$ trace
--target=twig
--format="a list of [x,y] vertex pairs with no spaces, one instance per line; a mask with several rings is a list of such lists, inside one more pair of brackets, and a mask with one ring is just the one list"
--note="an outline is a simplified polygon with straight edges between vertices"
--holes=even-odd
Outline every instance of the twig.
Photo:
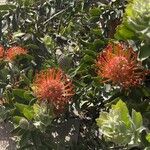
[[64,9],[55,14],[45,21],[43,24],[44,25],[51,20],[62,13],[66,11],[69,7],[68,7]]

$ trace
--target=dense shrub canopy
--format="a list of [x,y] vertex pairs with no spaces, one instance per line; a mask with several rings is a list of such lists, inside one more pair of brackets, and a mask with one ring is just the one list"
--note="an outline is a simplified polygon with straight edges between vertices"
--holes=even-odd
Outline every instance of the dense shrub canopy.
[[150,88],[149,80],[150,74],[150,49],[149,41],[150,37],[150,7],[149,0],[50,0],[12,0],[0,5],[0,91],[0,120],[10,122],[14,125],[13,135],[17,137],[16,143],[18,149],[45,150],[64,150],[69,149],[76,150],[108,150],[112,149],[117,150],[137,149],[146,150],[150,148]]

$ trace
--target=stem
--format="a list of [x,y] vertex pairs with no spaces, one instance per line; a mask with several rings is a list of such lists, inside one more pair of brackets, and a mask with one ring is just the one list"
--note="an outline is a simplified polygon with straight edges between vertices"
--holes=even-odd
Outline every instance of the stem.
[[55,14],[45,21],[43,24],[44,25],[54,18],[56,17],[67,10],[69,7],[68,7],[64,9]]

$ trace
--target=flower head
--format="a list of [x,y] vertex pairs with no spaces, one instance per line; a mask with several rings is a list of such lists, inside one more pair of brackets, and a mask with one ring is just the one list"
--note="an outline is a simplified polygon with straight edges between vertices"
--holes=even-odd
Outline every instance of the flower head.
[[127,88],[134,87],[138,86],[142,84],[146,74],[142,67],[142,65],[140,61],[137,61],[137,53],[133,51],[133,49],[126,46],[122,44],[109,44],[99,56],[97,60],[96,64],[98,68],[98,73],[101,78],[102,76],[103,82],[111,82],[115,85],[122,86],[120,87]]
[[1,60],[4,56],[4,48],[1,44],[0,46],[0,58]]
[[6,60],[11,61],[12,61],[17,57],[15,56],[23,55],[27,54],[27,50],[19,46],[14,46],[10,48],[9,48],[6,53]]
[[41,100],[45,101],[45,100],[52,104],[57,111],[61,112],[64,110],[64,106],[69,102],[71,98],[74,94],[73,90],[73,86],[72,83],[62,71],[58,69],[53,68],[51,69],[47,69],[49,70],[41,71],[38,75],[37,73],[33,86],[34,84],[35,89],[35,93],[37,97]]

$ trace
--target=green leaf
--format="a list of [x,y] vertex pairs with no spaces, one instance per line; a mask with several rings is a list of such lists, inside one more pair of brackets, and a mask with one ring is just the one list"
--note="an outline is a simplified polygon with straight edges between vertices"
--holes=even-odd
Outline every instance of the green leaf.
[[139,58],[146,58],[150,56],[150,45],[145,45],[141,47],[140,51]]
[[0,17],[3,16],[9,12],[7,11],[0,11]]
[[43,39],[42,37],[41,39],[44,43],[46,46],[50,46],[53,42],[52,38],[48,35],[45,35]]
[[25,90],[21,89],[14,89],[13,92],[14,95],[20,97],[20,98],[24,98],[24,96]]
[[24,98],[27,100],[29,100],[29,101],[33,99],[34,97],[30,91],[26,91],[24,94]]
[[140,129],[138,128],[142,127],[143,123],[142,116],[140,112],[136,112],[136,111],[132,109],[132,120],[134,124],[136,127],[136,129]]
[[103,40],[97,39],[99,40],[95,40],[93,44],[93,50],[99,50],[103,45],[104,47],[105,42]]
[[30,108],[31,106],[19,103],[16,102],[14,105],[15,105],[17,109],[21,112],[24,112],[22,111],[26,108]]
[[34,116],[34,112],[32,108],[24,108],[23,113],[25,117],[29,120],[32,120]]
[[102,12],[100,8],[92,8],[90,11],[91,16],[100,16],[101,12]]
[[11,4],[8,4],[4,5],[0,5],[0,11],[2,11],[11,10],[16,8],[16,6]]
[[23,118],[25,117],[18,116],[14,116],[13,118],[13,122],[17,124],[19,124],[19,121]]
[[120,114],[119,114],[121,118],[122,121],[124,121],[128,128],[129,126],[130,128],[130,118],[128,109],[125,103],[121,100],[119,100],[116,105],[112,105],[112,109],[114,110],[118,110]]
[[16,108],[21,112],[19,113],[22,113],[27,119],[31,120],[34,116],[34,112],[32,106],[26,105],[25,104],[15,103]]
[[25,83],[29,86],[31,83],[30,79],[26,76],[23,74],[21,74],[22,79],[24,83]]
[[97,53],[91,50],[84,50],[83,52],[88,55],[95,58],[97,54],[95,54]]
[[102,30],[101,30],[98,28],[99,29],[95,28],[97,29],[92,29],[91,32],[97,36],[99,36],[99,38],[102,34]]
[[94,59],[90,56],[86,54],[83,59],[85,63],[93,63],[94,61]]
[[97,124],[98,126],[102,126],[102,125],[105,121],[109,119],[108,115],[110,115],[106,112],[101,112],[100,115],[100,117],[96,119]]
[[21,5],[28,7],[32,6],[35,2],[35,0],[17,0],[17,2],[20,6]]
[[28,101],[29,101],[34,98],[34,97],[30,91],[28,91],[21,89],[15,89],[14,88],[13,93],[17,100],[18,97],[22,99],[24,99]]
[[29,49],[38,49],[39,47],[35,44],[29,44],[25,46]]
[[148,87],[143,87],[142,90],[143,94],[147,97],[149,97],[150,95],[150,88]]
[[124,25],[121,25],[117,27],[117,30],[114,37],[119,40],[125,40],[130,39],[134,39],[135,35],[135,33]]
[[150,133],[148,133],[146,137],[146,139],[150,144]]
[[24,33],[23,33],[20,31],[16,32],[13,33],[13,38],[21,37],[26,34]]
[[34,109],[35,114],[38,114],[40,110],[40,106],[38,104],[34,104],[33,107],[33,111]]

